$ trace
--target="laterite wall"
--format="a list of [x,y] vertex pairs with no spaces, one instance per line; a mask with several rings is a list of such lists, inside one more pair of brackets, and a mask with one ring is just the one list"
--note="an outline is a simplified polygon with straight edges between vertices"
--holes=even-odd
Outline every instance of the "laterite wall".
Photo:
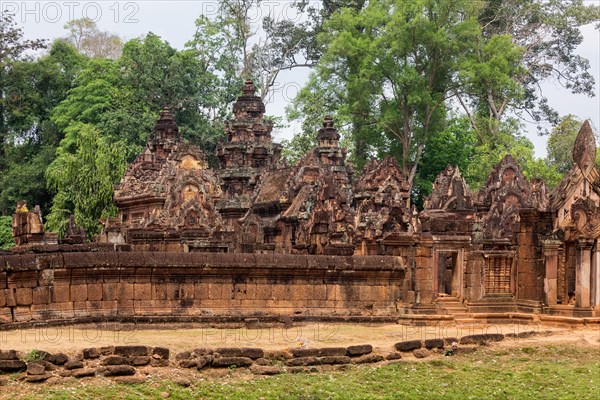
[[341,257],[294,255],[250,254],[156,253],[146,252],[65,252],[0,256],[0,323],[103,318],[117,320],[121,318],[152,316],[237,316],[242,317],[280,315],[333,316],[342,315],[394,315],[398,303],[404,300],[400,297],[410,289],[406,277],[405,261],[402,257],[383,256]]

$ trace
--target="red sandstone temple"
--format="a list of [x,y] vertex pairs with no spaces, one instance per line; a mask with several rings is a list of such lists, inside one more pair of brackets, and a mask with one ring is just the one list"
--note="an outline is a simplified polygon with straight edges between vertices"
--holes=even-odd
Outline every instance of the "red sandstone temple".
[[44,244],[39,222],[31,229],[26,221],[39,219],[26,211],[15,213],[13,230],[19,245],[12,254],[0,258],[0,314],[14,322],[50,319],[130,318],[155,317],[197,320],[217,316],[275,318],[284,314],[301,318],[411,318],[418,313],[429,319],[464,321],[482,320],[527,321],[555,316],[600,317],[600,176],[595,164],[596,144],[589,122],[583,124],[573,150],[574,167],[550,194],[542,180],[526,180],[515,160],[508,154],[493,170],[480,193],[471,193],[458,168],[449,166],[439,174],[421,212],[409,206],[409,187],[394,158],[370,161],[357,176],[346,162],[332,118],[326,117],[318,134],[318,146],[290,168],[280,161],[281,146],[271,141],[272,124],[264,118],[265,107],[249,80],[233,108],[235,119],[226,123],[227,140],[217,145],[218,168],[210,169],[204,151],[182,140],[170,111],[164,108],[144,151],[138,155],[115,190],[114,199],[120,213],[106,222],[97,243],[79,244],[84,234],[71,225],[68,245]]

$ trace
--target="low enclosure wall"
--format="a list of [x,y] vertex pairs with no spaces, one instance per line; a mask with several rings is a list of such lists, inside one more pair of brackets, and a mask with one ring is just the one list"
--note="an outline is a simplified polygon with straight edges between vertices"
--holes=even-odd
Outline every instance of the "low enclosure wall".
[[347,315],[391,315],[396,313],[396,305],[409,290],[404,259],[400,257],[380,256],[344,257],[294,255],[122,252],[82,252],[8,255],[0,258],[0,323],[61,320],[75,321],[101,317],[110,320],[132,317],[157,316],[224,316],[255,317],[274,315],[305,315],[324,316]]

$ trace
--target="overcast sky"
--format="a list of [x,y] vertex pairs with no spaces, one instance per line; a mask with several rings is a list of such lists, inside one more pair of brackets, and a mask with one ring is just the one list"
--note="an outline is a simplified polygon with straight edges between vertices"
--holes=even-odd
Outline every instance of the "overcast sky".
[[[186,42],[192,38],[195,30],[194,20],[203,13],[209,17],[219,4],[215,0],[205,1],[192,0],[160,1],[0,1],[1,9],[15,12],[17,23],[24,28],[26,38],[53,38],[65,36],[64,24],[71,19],[86,17],[94,19],[100,29],[113,32],[126,39],[142,36],[151,31],[160,36],[176,48],[183,48]],[[590,70],[596,81],[595,97],[591,98],[581,95],[573,95],[553,82],[546,82],[543,86],[543,90],[551,105],[559,111],[561,115],[573,114],[582,119],[590,119],[597,131],[600,126],[600,32],[590,25],[583,28],[584,42],[578,47],[578,53],[590,61]],[[284,115],[285,106],[307,79],[308,72],[305,68],[281,74],[273,97],[267,105],[267,113],[275,115]],[[264,0],[262,13],[272,10],[278,18],[297,18],[288,1]],[[537,156],[545,156],[546,138],[537,135],[536,125],[528,124],[524,133],[534,142]],[[295,127],[276,133],[276,139],[291,138]],[[256,14],[255,19],[260,22],[262,14]]]

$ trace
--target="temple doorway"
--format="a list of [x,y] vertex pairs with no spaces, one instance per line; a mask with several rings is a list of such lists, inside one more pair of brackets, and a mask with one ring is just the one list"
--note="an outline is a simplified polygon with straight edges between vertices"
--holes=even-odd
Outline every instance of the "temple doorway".
[[438,263],[437,286],[437,295],[459,297],[460,295],[460,274],[458,266],[458,252],[452,251],[442,251],[438,253]]

